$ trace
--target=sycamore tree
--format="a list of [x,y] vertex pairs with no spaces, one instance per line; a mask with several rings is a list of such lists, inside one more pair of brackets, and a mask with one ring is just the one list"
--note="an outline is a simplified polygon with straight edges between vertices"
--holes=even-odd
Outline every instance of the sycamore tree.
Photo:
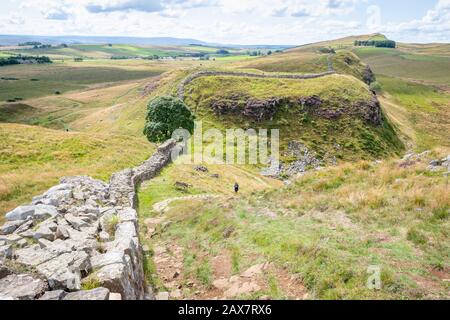
[[147,109],[146,123],[144,133],[150,142],[162,142],[170,138],[171,138],[173,132],[177,129],[185,129],[192,133],[194,129],[194,116],[184,102],[177,98],[172,96],[162,96],[154,99],[149,102]]

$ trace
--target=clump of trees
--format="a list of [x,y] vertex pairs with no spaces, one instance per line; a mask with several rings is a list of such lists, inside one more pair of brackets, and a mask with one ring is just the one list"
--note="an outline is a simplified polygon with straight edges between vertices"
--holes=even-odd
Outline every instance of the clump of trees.
[[372,46],[377,47],[392,48],[396,48],[396,42],[392,40],[369,40],[365,41],[355,40],[354,45],[357,46]]
[[216,51],[216,53],[222,55],[227,55],[231,53],[227,50],[223,49],[220,49]]
[[20,55],[18,56],[13,56],[5,58],[0,58],[0,66],[1,66],[23,64],[31,63],[29,64],[41,64],[52,63],[52,61],[49,57],[45,56],[24,56]]
[[162,96],[154,99],[149,102],[147,109],[146,124],[144,130],[144,134],[150,142],[162,142],[170,138],[171,138],[173,132],[178,129],[185,129],[192,133],[194,129],[194,116],[183,101],[173,96]]
[[85,60],[83,58],[79,57],[75,58],[74,57],[74,62],[82,62]]

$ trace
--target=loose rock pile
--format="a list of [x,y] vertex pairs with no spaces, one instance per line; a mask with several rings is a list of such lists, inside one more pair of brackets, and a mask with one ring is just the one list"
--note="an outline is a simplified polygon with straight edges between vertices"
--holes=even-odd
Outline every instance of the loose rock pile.
[[[135,190],[140,183],[155,176],[170,160],[171,151],[176,147],[175,141],[169,140],[148,160],[137,168],[125,170],[113,175],[109,184],[87,177],[63,178],[60,184],[52,188],[42,195],[34,198],[30,205],[18,207],[6,215],[7,222],[0,228],[0,299],[88,300],[95,299],[118,299],[131,300],[149,298],[145,287],[142,250],[138,237],[137,199]],[[80,290],[84,287],[96,287],[92,290]]]

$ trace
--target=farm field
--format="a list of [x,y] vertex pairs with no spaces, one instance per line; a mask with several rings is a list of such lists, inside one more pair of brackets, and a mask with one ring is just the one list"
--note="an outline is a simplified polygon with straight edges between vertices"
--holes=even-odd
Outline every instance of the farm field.
[[357,48],[354,51],[361,59],[372,67],[375,73],[390,76],[398,77],[406,80],[422,82],[437,85],[444,85],[448,86],[450,83],[450,71],[449,67],[450,63],[450,57],[431,54],[427,54],[425,50],[418,54],[411,52],[403,51],[401,47],[398,49],[368,48]]

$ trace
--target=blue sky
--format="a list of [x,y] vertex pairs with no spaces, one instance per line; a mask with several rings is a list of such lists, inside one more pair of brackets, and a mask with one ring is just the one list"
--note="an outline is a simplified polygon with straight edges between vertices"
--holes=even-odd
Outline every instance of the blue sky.
[[76,0],[0,0],[0,34],[73,35],[96,35],[153,37],[166,36],[192,38],[212,42],[244,44],[301,44],[351,35],[381,32],[398,41],[409,42],[450,42],[450,0],[305,0]]

